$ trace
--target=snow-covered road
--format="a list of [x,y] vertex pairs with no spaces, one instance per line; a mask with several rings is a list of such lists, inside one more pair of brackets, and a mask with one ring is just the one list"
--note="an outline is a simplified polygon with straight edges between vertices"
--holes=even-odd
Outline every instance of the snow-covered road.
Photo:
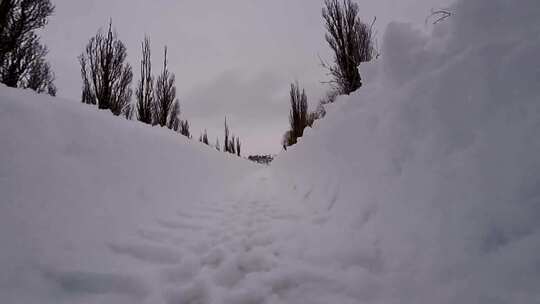
[[[139,263],[147,278],[152,277],[156,279],[147,286],[149,302],[160,302],[164,299],[168,304],[209,303],[324,303],[338,299],[340,303],[357,303],[360,299],[354,283],[349,281],[344,269],[336,269],[336,265],[319,263],[316,259],[310,259],[319,248],[306,248],[303,231],[318,231],[311,226],[321,225],[318,217],[307,210],[301,210],[299,205],[285,205],[275,201],[247,200],[240,198],[232,201],[210,201],[193,203],[189,209],[181,208],[167,216],[156,219],[154,223],[134,232],[132,240],[108,244],[110,252]],[[141,290],[133,288],[131,296],[137,298]]]

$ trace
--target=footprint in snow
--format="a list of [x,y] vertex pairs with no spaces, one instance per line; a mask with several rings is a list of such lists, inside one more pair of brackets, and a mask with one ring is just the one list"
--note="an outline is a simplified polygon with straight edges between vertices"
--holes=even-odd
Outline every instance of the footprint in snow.
[[44,278],[53,282],[65,292],[82,296],[111,294],[124,295],[136,298],[143,298],[148,295],[149,289],[142,279],[135,276],[126,274],[106,273],[89,272],[79,271],[59,271],[49,270],[43,272]]
[[157,220],[158,225],[165,228],[172,229],[179,229],[186,230],[199,231],[203,229],[204,227],[200,225],[196,224],[181,222],[173,221],[169,220],[165,220],[159,219],[161,220]]
[[108,244],[108,248],[113,252],[120,255],[125,255],[135,259],[149,263],[156,264],[176,264],[180,262],[182,257],[181,253],[173,249],[167,247],[138,244],[120,244],[112,243]]

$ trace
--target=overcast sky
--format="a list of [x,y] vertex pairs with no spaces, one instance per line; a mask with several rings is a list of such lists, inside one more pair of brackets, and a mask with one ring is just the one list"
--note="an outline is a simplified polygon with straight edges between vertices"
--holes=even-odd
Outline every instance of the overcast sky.
[[[93,0],[51,0],[57,7],[42,35],[50,50],[49,57],[55,72],[59,96],[79,101],[81,88],[80,69],[77,59],[91,36],[101,27],[106,27],[110,17],[120,38],[128,47],[128,59],[135,70],[133,89],[139,77],[140,44],[145,34],[150,35],[152,46],[153,68],[157,75],[162,65],[164,44],[169,47],[169,67],[176,75],[177,92],[182,105],[182,118],[190,121],[193,137],[198,137],[201,130],[207,128],[212,144],[218,135],[222,144],[224,115],[228,117],[233,133],[242,137],[244,154],[267,153],[279,153],[282,134],[288,127],[288,91],[291,82],[298,80],[307,91],[310,102],[314,105],[327,88],[320,82],[326,80],[324,72],[320,66],[318,56],[330,59],[330,54],[324,40],[324,28],[321,16],[322,0]],[[376,27],[380,41],[388,21],[408,21],[422,25],[431,8],[444,7],[450,0],[357,0],[362,18],[368,23],[377,15]]]

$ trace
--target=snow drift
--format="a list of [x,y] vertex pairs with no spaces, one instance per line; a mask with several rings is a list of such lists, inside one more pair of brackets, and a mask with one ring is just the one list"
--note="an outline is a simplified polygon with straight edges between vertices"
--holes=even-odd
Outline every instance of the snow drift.
[[[148,295],[147,276],[138,276],[134,274],[146,272],[138,263],[116,257],[128,255],[137,260],[162,265],[178,262],[182,256],[177,250],[161,246],[153,246],[132,242],[133,238],[154,239],[162,237],[158,229],[149,230],[144,226],[167,227],[175,224],[164,220],[156,220],[205,203],[205,199],[211,200],[214,193],[221,193],[238,178],[257,167],[247,161],[221,153],[167,130],[115,117],[109,111],[99,111],[93,107],[1,86],[0,91],[0,270],[0,303],[75,303],[75,295],[84,295],[81,301],[117,303],[126,297],[132,303]],[[193,237],[193,233],[186,233],[185,238]]]
[[376,63],[361,67],[366,85],[357,92],[329,106],[329,114],[302,138],[298,145],[276,159],[272,169],[274,191],[270,195],[292,203],[300,201],[321,216],[321,227],[306,235],[298,250],[304,250],[320,263],[353,272],[362,295],[354,296],[351,302],[386,303],[535,303],[540,301],[540,112],[540,6],[537,1],[464,1],[455,2],[450,9],[454,15],[436,26],[432,34],[427,35],[408,24],[390,24],[383,38],[382,56]]

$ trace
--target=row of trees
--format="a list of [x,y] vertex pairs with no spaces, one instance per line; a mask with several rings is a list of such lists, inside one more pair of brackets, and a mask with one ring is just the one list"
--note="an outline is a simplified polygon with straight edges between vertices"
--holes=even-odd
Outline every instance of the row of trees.
[[54,7],[49,0],[2,0],[0,3],[0,81],[9,87],[15,87],[31,89],[39,93],[47,93],[53,96],[56,95],[57,90],[54,84],[54,74],[50,65],[45,58],[48,52],[47,47],[41,43],[40,38],[35,32],[46,25],[48,21],[48,17],[54,12]]
[[[156,79],[152,72],[150,39],[146,36],[142,44],[142,57],[140,67],[140,78],[135,93],[136,103],[132,105],[131,100],[132,96],[131,83],[133,79],[132,67],[126,62],[127,49],[109,24],[108,32],[104,34],[100,31],[90,39],[85,51],[79,58],[83,80],[82,99],[84,103],[97,105],[100,109],[109,109],[115,115],[123,115],[130,120],[133,116],[145,124],[158,125],[172,129],[191,139],[188,120],[180,120],[180,103],[176,96],[175,75],[168,70],[167,47],[165,47],[162,71]],[[370,26],[359,19],[359,6],[350,0],[325,0],[322,15],[326,29],[325,39],[333,53],[332,64],[321,61],[321,65],[328,71],[330,88],[327,93],[320,101],[316,111],[310,113],[306,92],[296,83],[291,84],[290,97],[290,111],[289,115],[290,129],[284,134],[282,143],[284,148],[296,144],[303,134],[306,127],[311,127],[316,119],[322,118],[326,113],[323,105],[333,102],[338,95],[347,95],[362,87],[362,79],[359,72],[360,64],[371,60],[377,56],[374,40],[373,27],[374,21]],[[241,146],[239,138],[231,134],[225,118],[223,148],[216,139],[215,149],[240,156]],[[200,142],[210,145],[206,129],[199,137]]]
[[[236,155],[240,157],[241,155],[241,143],[240,138],[235,136],[231,134],[229,126],[227,122],[227,118],[225,118],[224,129],[224,143],[222,148],[219,142],[219,138],[216,138],[216,142],[214,146],[216,150],[225,152],[226,153],[230,153]],[[203,133],[199,136],[199,141],[205,144],[210,146],[210,145],[206,128]]]
[[362,80],[359,71],[360,64],[369,61],[378,56],[375,45],[373,27],[375,20],[369,25],[361,21],[358,15],[359,11],[358,5],[350,0],[325,0],[322,15],[327,32],[325,38],[333,53],[332,65],[321,60],[322,67],[326,69],[331,79],[326,83],[330,84],[330,88],[326,94],[320,101],[315,112],[309,112],[307,96],[304,89],[300,89],[298,83],[291,84],[290,97],[290,111],[289,115],[290,129],[283,135],[282,144],[284,149],[297,143],[298,138],[302,137],[306,127],[311,127],[315,120],[324,117],[326,113],[324,104],[333,103],[338,95],[348,95],[362,86]]
[[[83,83],[81,101],[86,104],[97,105],[99,109],[107,109],[117,116],[121,115],[128,119],[135,119],[150,125],[157,125],[171,129],[187,137],[192,138],[189,121],[180,119],[180,102],[176,95],[175,75],[168,70],[168,48],[164,47],[163,66],[161,71],[156,80],[152,70],[151,44],[149,37],[145,37],[141,45],[140,79],[135,90],[135,103],[132,102],[133,92],[131,88],[133,77],[133,69],[127,61],[127,49],[114,30],[110,21],[106,34],[99,30],[97,34],[89,40],[84,52],[78,57],[81,68],[81,74]],[[230,136],[229,128],[225,119],[225,137],[223,151],[241,156],[241,143],[238,137]],[[199,136],[199,141],[210,146],[206,130]],[[218,139],[215,148],[222,151]]]
[[[129,119],[135,117],[143,123],[170,128],[191,139],[188,120],[180,120],[180,104],[176,94],[175,75],[168,70],[167,46],[164,49],[163,67],[157,79],[152,72],[150,39],[146,36],[142,44],[142,57],[140,67],[141,78],[137,84],[135,95],[136,103],[132,103],[133,92],[131,86],[133,79],[133,70],[127,61],[127,49],[112,28],[112,21],[106,33],[99,31],[88,43],[84,51],[79,57],[83,82],[82,103],[97,105],[101,109],[108,109],[116,116],[122,115]],[[315,120],[325,115],[324,104],[333,102],[338,95],[349,94],[362,86],[362,81],[358,68],[361,63],[371,61],[376,55],[372,26],[361,21],[358,15],[359,9],[358,5],[350,0],[325,0],[322,15],[327,32],[324,38],[333,52],[332,65],[321,60],[322,65],[328,72],[331,88],[313,113],[309,112],[306,92],[296,83],[291,85],[290,98],[291,107],[289,116],[290,126],[283,139],[283,148],[295,144],[302,135],[305,128],[312,125]],[[54,7],[49,0],[1,0],[0,6],[0,81],[10,87],[30,88],[40,93],[45,92],[51,95],[56,95],[56,88],[54,84],[54,73],[45,58],[48,52],[47,47],[41,43],[36,31],[46,25],[49,17],[54,11]],[[231,136],[225,119],[225,136],[222,151],[240,155],[241,146],[239,138]],[[206,132],[200,136],[200,141],[209,144]],[[220,149],[218,140],[216,147]]]
[[163,70],[156,80],[152,72],[150,39],[146,36],[142,44],[141,76],[136,89],[136,102],[134,107],[131,101],[133,93],[131,86],[133,75],[132,67],[126,62],[127,56],[127,49],[122,41],[117,37],[117,33],[113,31],[111,22],[105,35],[101,30],[89,41],[84,52],[79,57],[79,62],[81,66],[81,74],[83,82],[81,102],[88,104],[97,105],[99,109],[108,109],[115,115],[123,115],[127,118],[131,118],[135,115],[138,120],[146,124],[165,126],[169,128],[178,130],[180,126],[179,115],[180,110],[179,102],[176,97],[175,76],[169,72],[167,65],[167,50],[165,46]]
[[84,52],[79,57],[83,84],[81,100],[85,104],[97,105],[99,109],[107,109],[117,116],[122,115],[129,119],[135,118],[144,123],[168,128],[178,132],[185,136],[190,137],[189,122],[180,120],[180,104],[176,94],[175,75],[168,70],[167,46],[164,50],[163,69],[156,79],[152,72],[150,37],[145,37],[141,47],[142,55],[140,66],[140,76],[135,93],[135,104],[131,103],[133,93],[131,86],[133,79],[133,69],[127,61],[127,49],[114,30],[111,22],[106,33],[99,30],[97,34],[89,40]]
[[225,132],[223,151],[229,153],[234,154],[238,154],[236,155],[241,156],[241,146],[240,139],[231,134],[230,131],[227,121],[226,117],[225,119],[224,128],[224,134]]

